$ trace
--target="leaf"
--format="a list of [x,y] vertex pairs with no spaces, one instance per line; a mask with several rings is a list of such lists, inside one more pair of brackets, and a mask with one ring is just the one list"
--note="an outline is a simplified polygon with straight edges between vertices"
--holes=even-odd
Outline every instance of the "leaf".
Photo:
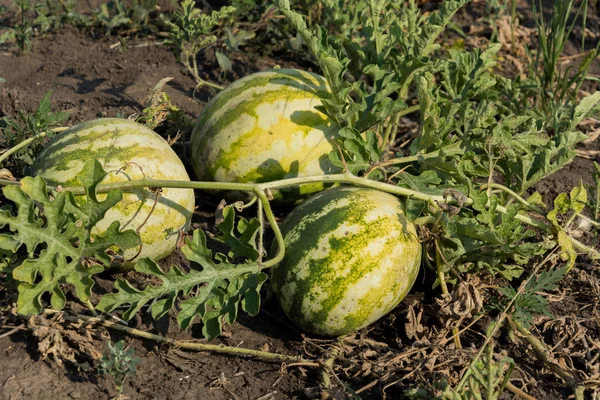
[[351,173],[357,175],[358,173],[367,169],[375,162],[381,158],[381,153],[378,147],[377,137],[373,131],[369,131],[363,136],[357,129],[345,127],[339,130],[339,135],[343,138],[339,143],[344,159],[344,163],[340,158],[340,152],[336,149],[329,154],[329,160],[337,167],[344,168],[346,165]]
[[547,218],[556,226],[559,227],[560,225],[557,216],[566,214],[569,210],[571,205],[570,199],[566,193],[561,193],[555,198],[554,203],[554,209],[547,214]]
[[215,55],[217,59],[218,64],[221,70],[221,71],[226,72],[232,71],[232,63],[228,56],[223,53],[219,51],[216,51]]
[[580,181],[580,184],[572,189],[570,193],[570,207],[576,214],[580,214],[586,206],[588,199],[586,189]]
[[546,205],[543,201],[543,199],[540,193],[536,191],[528,197],[526,198],[527,202],[533,205],[538,206],[546,209]]
[[500,310],[504,310],[509,302],[515,299],[511,310],[513,318],[528,328],[532,322],[535,315],[541,314],[552,317],[548,309],[548,300],[538,293],[554,290],[558,287],[558,283],[569,270],[565,267],[562,268],[545,270],[538,275],[531,278],[526,285],[524,291],[519,295],[517,295],[517,290],[511,286],[502,287],[497,290],[505,297],[497,304],[492,304],[492,308]]
[[219,224],[218,228],[222,235],[215,238],[230,247],[232,253],[231,256],[242,257],[251,261],[256,261],[259,256],[256,246],[256,236],[260,228],[260,222],[255,218],[248,221],[242,217],[236,226],[241,235],[239,238],[235,236],[235,211],[233,206],[229,205],[223,209],[223,221]]
[[557,233],[557,242],[561,250],[560,256],[563,261],[567,262],[566,268],[567,268],[566,272],[571,270],[575,264],[577,257],[577,253],[575,249],[572,241],[568,234],[563,230],[559,229]]
[[119,279],[115,284],[116,292],[105,295],[97,306],[100,311],[111,312],[118,307],[129,306],[122,316],[128,321],[146,304],[152,303],[150,310],[153,318],[158,319],[173,309],[178,298],[187,297],[180,302],[180,309],[177,315],[177,320],[182,329],[187,329],[198,316],[203,323],[203,334],[209,341],[220,335],[225,323],[233,324],[236,319],[240,303],[244,311],[251,315],[256,315],[260,308],[260,288],[267,278],[260,265],[255,263],[234,264],[231,260],[238,258],[254,261],[258,260],[258,253],[255,247],[255,239],[260,225],[256,219],[248,221],[241,219],[236,226],[242,237],[235,236],[235,212],[232,206],[224,208],[224,220],[219,226],[222,235],[214,239],[229,246],[231,250],[227,256],[219,253],[215,254],[208,248],[206,235],[200,230],[195,230],[191,239],[187,239],[182,251],[188,260],[194,263],[195,268],[185,273],[177,266],[172,266],[166,273],[154,261],[147,259],[140,260],[134,267],[136,271],[155,277],[161,282],[157,285],[149,285],[143,290],[138,289],[125,280]]
[[48,196],[46,182],[40,177],[23,179],[20,186],[8,186],[3,189],[4,196],[17,207],[0,210],[0,227],[7,227],[11,234],[4,234],[2,242],[16,248],[24,248],[28,256],[12,271],[12,278],[19,282],[17,305],[19,314],[35,314],[43,311],[42,296],[46,293],[51,293],[51,307],[63,309],[66,299],[60,285],[71,283],[74,287],[76,296],[85,303],[89,300],[93,283],[91,276],[102,272],[110,263],[111,259],[106,251],[115,247],[122,250],[140,245],[140,238],[131,230],[119,232],[119,222],[114,222],[103,235],[91,235],[90,231],[97,222],[102,219],[106,211],[122,199],[122,191],[116,190],[109,192],[105,201],[98,202],[93,191],[104,175],[99,163],[94,160],[86,163],[78,178],[84,185],[88,193],[83,206],[77,206],[71,193],[58,192],[53,199]]
[[578,105],[575,109],[571,122],[571,129],[574,129],[596,106],[600,101],[600,91],[596,91],[596,92],[582,99]]

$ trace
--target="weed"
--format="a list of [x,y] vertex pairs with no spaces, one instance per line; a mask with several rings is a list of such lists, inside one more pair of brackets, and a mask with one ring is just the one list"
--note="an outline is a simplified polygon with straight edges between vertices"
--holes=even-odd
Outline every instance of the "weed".
[[157,33],[158,29],[156,25],[160,25],[161,19],[165,17],[160,13],[159,18],[154,18],[159,11],[158,0],[134,0],[128,4],[121,0],[111,0],[102,4],[99,8],[94,11],[95,24],[103,28],[106,35],[122,32],[125,36],[137,33],[141,33],[152,34]]
[[[501,298],[491,302],[490,307],[500,311],[508,307],[508,311],[512,318],[527,328],[529,327],[536,315],[544,315],[551,316],[548,309],[549,304],[546,298],[539,294],[541,292],[557,289],[557,284],[564,276],[567,271],[565,267],[558,269],[544,270],[539,275],[533,276],[528,280],[522,292],[517,296],[518,290],[510,286],[502,287],[498,289],[502,296]],[[508,303],[512,301],[512,305]]]
[[575,2],[571,1],[554,0],[552,14],[549,21],[545,21],[542,12],[537,13],[537,7],[542,10],[542,3],[538,0],[538,6],[533,8],[536,16],[536,25],[538,33],[539,47],[536,52],[528,51],[530,66],[529,78],[523,83],[522,87],[529,97],[533,98],[534,106],[539,109],[551,122],[550,126],[554,128],[560,121],[561,110],[566,105],[575,103],[583,83],[587,78],[589,69],[593,61],[598,57],[600,49],[600,42],[586,54],[579,66],[575,67],[571,66],[563,70],[559,65],[559,59],[570,36],[580,17],[582,21],[582,49],[585,49],[585,27],[588,5],[588,0],[582,1],[575,11],[575,17],[571,15]]
[[32,21],[28,17],[29,12],[34,11],[32,0],[13,0],[17,9],[18,21],[14,27],[8,29],[5,33],[0,36],[0,44],[14,41],[16,43],[20,53],[28,52],[31,48],[31,37],[34,33]]
[[589,189],[592,193],[590,200],[590,207],[593,213],[593,217],[594,221],[600,221],[600,166],[596,161],[594,164],[595,170],[593,174],[593,181],[597,184]]
[[505,357],[498,361],[494,360],[493,342],[486,347],[485,356],[470,366],[471,373],[468,378],[464,389],[457,391],[449,388],[443,393],[443,398],[449,400],[457,400],[480,399],[495,400],[499,399],[508,383],[515,366],[513,358]]
[[[54,129],[68,119],[68,114],[61,112],[51,112],[50,93],[49,91],[40,102],[38,108],[32,113],[28,113],[20,111],[15,119],[10,118],[6,116],[0,118],[0,131],[3,137],[2,146],[5,149],[10,149],[20,144],[30,138],[37,137],[42,134],[51,136]],[[31,165],[35,156],[41,149],[42,144],[39,140],[25,150],[19,151],[5,167],[11,170],[14,175],[22,176],[27,166]]]
[[145,104],[144,108],[140,114],[136,116],[135,120],[158,132],[168,139],[169,144],[173,145],[181,137],[183,132],[188,132],[192,129],[194,122],[180,109],[172,103],[169,95],[162,90],[165,84],[174,78],[165,78],[156,84]]
[[220,9],[209,14],[204,13],[196,7],[194,0],[184,0],[181,5],[182,9],[176,13],[173,21],[168,23],[171,29],[168,38],[165,43],[173,47],[178,60],[185,66],[187,70],[195,79],[198,87],[205,85],[220,91],[223,87],[205,80],[200,77],[198,67],[197,58],[200,52],[216,42],[217,40],[216,31],[219,21],[231,15],[235,9],[231,6],[227,6]]
[[92,19],[85,15],[79,13],[75,10],[76,2],[75,0],[61,0],[57,1],[51,0],[45,0],[36,4],[36,10],[38,14],[35,21],[39,27],[41,32],[45,32],[55,30],[66,25],[72,25],[81,28],[89,27],[92,23]]
[[0,36],[0,43],[15,42],[18,48],[20,53],[25,53],[31,50],[31,37],[36,33],[44,33],[61,27],[68,24],[80,27],[90,26],[91,22],[89,18],[75,11],[75,0],[62,0],[58,1],[47,0],[43,1],[23,0],[13,0],[17,10],[18,22],[12,27],[7,30],[4,34]]
[[135,350],[129,347],[125,348],[125,344],[122,339],[113,345],[110,340],[107,344],[107,351],[104,355],[98,367],[99,374],[110,375],[113,377],[118,393],[121,394],[123,389],[123,385],[128,376],[135,376],[137,366],[141,360],[135,357]]

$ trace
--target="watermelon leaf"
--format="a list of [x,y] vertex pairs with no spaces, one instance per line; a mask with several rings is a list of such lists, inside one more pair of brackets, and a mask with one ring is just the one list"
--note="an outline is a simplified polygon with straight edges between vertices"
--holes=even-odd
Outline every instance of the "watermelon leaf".
[[[186,273],[175,265],[165,272],[151,259],[142,259],[134,267],[136,271],[158,278],[162,282],[158,285],[148,285],[144,290],[139,290],[125,280],[119,279],[115,284],[117,292],[105,295],[97,306],[100,311],[110,312],[124,305],[129,306],[122,317],[127,320],[133,317],[143,306],[152,302],[150,310],[154,319],[160,319],[173,308],[178,297],[182,295],[188,298],[181,301],[177,319],[180,326],[186,330],[198,316],[203,323],[203,334],[207,339],[212,340],[221,334],[224,323],[233,324],[236,319],[240,303],[244,311],[253,316],[257,314],[260,308],[260,288],[268,277],[255,262],[258,258],[255,239],[260,225],[256,219],[249,220],[241,219],[236,226],[240,236],[235,235],[235,212],[232,206],[224,208],[224,221],[218,226],[222,234],[214,239],[222,245],[227,245],[230,249],[227,254],[215,253],[208,247],[207,238],[202,230],[195,230],[191,239],[188,238],[182,250],[187,259],[194,263],[195,268]],[[246,263],[236,264],[232,261],[240,257],[246,259]]]
[[43,310],[42,296],[48,292],[51,296],[50,301],[53,308],[63,309],[66,301],[66,297],[61,286],[68,283],[74,286],[74,293],[83,302],[89,301],[93,284],[92,276],[101,272],[111,263],[111,257],[106,250],[116,247],[122,250],[140,245],[139,237],[131,230],[120,232],[118,222],[113,223],[103,235],[90,234],[91,229],[103,218],[107,210],[121,200],[123,193],[119,190],[111,190],[104,201],[99,201],[95,196],[95,188],[105,175],[97,160],[87,162],[77,178],[86,188],[85,204],[79,206],[70,192],[56,192],[53,197],[49,197],[46,183],[42,177],[25,177],[19,186],[8,186],[3,189],[3,195],[14,204],[0,210],[0,227],[5,230],[0,241],[0,247],[3,253],[8,255],[8,259],[15,259],[9,255],[20,250],[27,255],[18,259],[20,264],[12,266],[12,278],[18,282],[18,297],[17,302],[18,312],[22,314],[37,314]]
[[230,257],[243,257],[251,261],[256,261],[259,256],[256,243],[256,236],[260,227],[260,223],[256,217],[249,221],[243,218],[241,218],[237,225],[237,229],[241,235],[238,239],[235,234],[236,225],[235,222],[235,212],[233,206],[228,206],[223,209],[223,221],[219,224],[218,228],[222,235],[214,238],[216,240],[227,245],[231,248]]

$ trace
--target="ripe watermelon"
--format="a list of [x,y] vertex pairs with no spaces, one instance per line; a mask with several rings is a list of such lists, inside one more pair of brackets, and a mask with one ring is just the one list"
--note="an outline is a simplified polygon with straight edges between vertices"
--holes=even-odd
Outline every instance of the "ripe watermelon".
[[[291,69],[276,69],[249,75],[233,83],[213,98],[202,111],[194,128],[191,138],[191,157],[195,173],[200,180],[213,180],[219,182],[267,182],[287,178],[340,172],[328,159],[328,155],[334,148],[332,141],[340,128],[316,109],[329,94],[327,83],[323,77],[308,72]],[[293,200],[321,190],[325,187],[323,183],[313,183],[273,193],[274,199]],[[243,197],[239,192],[230,197]]]
[[284,221],[281,227],[286,246],[285,258],[272,271],[272,287],[283,309],[291,321],[304,331],[324,336],[340,336],[360,329],[376,321],[397,306],[411,288],[418,274],[421,258],[421,246],[414,226],[405,217],[402,203],[394,196],[377,190],[340,186],[314,195],[294,209]]
[[[114,118],[106,118],[81,123],[54,137],[37,157],[29,173],[35,176],[40,175],[50,183],[64,187],[81,185],[76,177],[88,160],[97,159],[108,174],[102,183],[109,183],[148,178],[156,179],[189,180],[185,167],[166,141],[155,132],[144,126],[130,120]],[[195,202],[193,190],[164,188],[148,220],[146,220],[155,203],[156,194],[147,188],[125,190],[123,199],[109,210],[91,233],[103,234],[113,221],[120,221],[122,230],[131,229],[136,230],[143,224],[139,232],[143,245],[140,253],[134,260],[130,259],[136,255],[139,248],[130,249],[124,252],[124,260],[130,260],[124,267],[130,267],[138,258],[147,257],[157,260],[165,257],[176,248],[179,233],[186,230],[190,222]],[[106,195],[99,195],[99,200],[103,199]]]

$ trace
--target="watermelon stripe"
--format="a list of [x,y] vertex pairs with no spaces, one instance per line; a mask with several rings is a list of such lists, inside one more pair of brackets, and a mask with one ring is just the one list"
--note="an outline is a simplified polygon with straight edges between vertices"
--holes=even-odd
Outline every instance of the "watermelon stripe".
[[286,249],[285,259],[272,271],[273,286],[284,309],[291,320],[306,331],[323,335],[338,336],[361,328],[373,322],[396,306],[412,286],[419,270],[421,249],[415,229],[404,217],[401,202],[393,196],[376,190],[347,187],[326,190],[310,198],[294,210],[284,222],[281,228],[285,237]]
[[[328,97],[329,89],[325,80],[321,77],[315,74],[299,70],[291,69],[277,69],[253,74],[238,80],[230,85],[223,91],[213,98],[206,106],[207,112],[203,112],[198,121],[199,125],[204,125],[211,121],[219,121],[223,119],[223,115],[236,107],[248,98],[265,96],[266,92],[278,91],[288,88],[289,92],[300,91],[307,93],[311,93],[320,97]],[[235,114],[230,114],[232,119],[236,119]]]
[[[221,92],[207,104],[199,118],[193,132],[190,143],[194,170],[199,179],[226,182],[265,182],[292,177],[340,172],[329,162],[328,155],[334,148],[331,140],[337,137],[338,127],[323,114],[315,109],[328,94],[326,81],[320,76],[297,70],[280,69],[253,74],[234,83]],[[274,198],[281,198],[284,192],[292,198],[324,189],[325,185],[321,183],[312,183],[284,191],[274,191]]]
[[[166,141],[149,128],[129,120],[114,118],[107,118],[82,123],[54,137],[36,159],[30,171],[31,175],[40,175],[50,182],[64,186],[76,186],[80,184],[76,177],[86,162],[91,159],[97,159],[108,174],[102,183],[111,183],[142,179],[146,177],[156,179],[189,180],[189,177],[181,161]],[[92,233],[102,235],[113,221],[120,221],[122,229],[138,229],[144,222],[152,210],[152,215],[139,231],[143,243],[142,252],[137,258],[148,257],[158,260],[172,252],[176,245],[180,231],[187,229],[194,209],[194,194],[192,189],[163,188],[155,207],[156,195],[149,189],[138,188],[124,191],[123,199],[108,211],[103,219],[97,224]],[[131,249],[124,252],[125,259],[132,258],[139,249]],[[106,195],[99,193],[98,197],[101,201]]]

